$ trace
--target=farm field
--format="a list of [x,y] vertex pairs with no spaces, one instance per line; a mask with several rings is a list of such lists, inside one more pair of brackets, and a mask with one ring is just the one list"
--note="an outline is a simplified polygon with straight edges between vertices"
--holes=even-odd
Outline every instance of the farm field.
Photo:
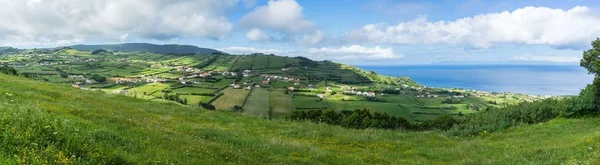
[[[248,95],[246,91],[223,88],[235,81],[244,87],[250,84],[262,85],[261,81],[270,79],[269,85],[263,85],[263,88],[271,88],[270,96],[265,98],[268,105],[258,108],[250,108],[252,113],[257,110],[259,115],[270,108],[274,118],[280,118],[297,110],[306,110],[315,109],[340,111],[367,108],[373,111],[390,113],[390,115],[401,116],[413,121],[423,121],[420,119],[435,117],[441,114],[450,114],[458,118],[459,114],[469,114],[490,106],[501,107],[507,103],[514,104],[524,100],[522,95],[491,96],[481,97],[469,95],[456,104],[441,104],[448,97],[454,95],[466,95],[469,91],[432,88],[424,88],[408,78],[380,75],[351,66],[329,61],[314,61],[301,57],[287,57],[257,54],[247,55],[202,54],[196,55],[169,55],[140,52],[110,52],[100,55],[92,55],[91,52],[65,48],[54,50],[24,50],[20,53],[0,56],[0,59],[10,66],[17,66],[17,71],[33,75],[34,79],[70,86],[74,83],[81,83],[90,79],[95,75],[107,78],[107,82],[97,82],[83,83],[81,87],[101,90],[111,94],[114,90],[137,86],[128,90],[127,96],[163,101],[162,89],[172,89],[172,94],[209,93],[222,92],[226,94],[212,103],[217,109],[230,110],[233,105],[241,105]],[[350,90],[375,92],[376,96],[370,101],[364,96],[345,95]],[[295,95],[291,100],[284,93],[288,87],[295,87]],[[184,73],[189,75],[210,74],[210,77],[197,77],[180,80]],[[195,104],[202,100],[207,101],[206,97],[187,97]],[[128,81],[114,88],[103,88],[101,87],[115,85],[119,79]],[[423,98],[430,93],[440,95],[440,98]],[[294,78],[294,81],[286,81],[273,76]],[[315,95],[325,93],[326,98],[322,101]],[[381,94],[384,90],[397,89],[390,94]],[[60,76],[82,76],[85,78],[64,78]],[[241,76],[246,69],[251,70],[246,77]],[[183,83],[187,83],[187,87],[173,89]],[[431,109],[440,111],[432,114]],[[154,81],[166,83],[145,83]],[[255,93],[261,93],[262,89],[258,89]],[[300,83],[295,85],[296,79]],[[249,100],[258,100],[254,97]],[[250,107],[259,106],[250,104]]]
[[151,93],[165,89],[169,87],[169,85],[162,83],[147,83],[149,84],[145,84],[129,89],[129,93],[136,93],[139,95],[144,95],[142,94],[148,95],[152,94]]
[[277,89],[273,88],[271,91],[270,96],[270,106],[272,107],[271,112],[271,117],[274,118],[282,118],[291,114],[294,108],[292,102],[291,96],[287,94],[285,94],[286,89]]
[[[0,164],[23,164],[23,159],[34,165],[62,161],[68,164],[153,164],[167,162],[174,164],[202,164],[207,163],[226,164],[433,164],[595,164],[600,160],[598,156],[600,118],[594,117],[574,119],[558,118],[542,123],[512,127],[508,129],[479,136],[447,136],[444,131],[437,130],[418,132],[371,129],[360,130],[307,122],[292,122],[280,120],[261,120],[240,114],[200,110],[190,106],[183,106],[169,102],[154,102],[118,95],[111,95],[17,77],[0,74],[0,123],[6,123],[6,129],[0,129],[4,139],[0,143]],[[78,151],[74,158],[63,156],[74,150]],[[44,144],[34,148],[34,144]]]
[[301,110],[318,109],[327,110],[328,108],[320,99],[316,97],[300,96],[294,96],[292,100],[293,104],[293,105],[296,109],[297,110]]
[[249,95],[244,105],[243,106],[243,113],[251,116],[260,117],[268,117],[269,115],[270,108],[269,99],[269,90],[265,88],[254,88]]
[[178,93],[212,93],[216,90],[212,89],[210,89],[198,87],[185,87],[181,88],[178,88],[173,90],[173,92]]
[[262,55],[260,56],[256,56],[254,57],[254,61],[252,66],[252,70],[258,70],[267,68],[267,67],[269,63],[269,56]]
[[196,106],[198,106],[200,102],[207,103],[211,98],[212,100],[212,96],[207,96],[189,95],[180,95],[180,98],[183,99],[187,99],[187,105]]
[[250,92],[250,91],[243,89],[239,89],[227,88],[222,91],[224,94],[217,99],[213,102],[211,103],[217,108],[215,109],[224,110],[230,110],[233,106],[237,105],[242,106],[244,103],[244,101]]

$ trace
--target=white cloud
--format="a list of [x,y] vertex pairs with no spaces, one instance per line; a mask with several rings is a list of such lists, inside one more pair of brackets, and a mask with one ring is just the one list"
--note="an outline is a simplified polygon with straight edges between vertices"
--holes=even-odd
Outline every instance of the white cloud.
[[241,18],[240,24],[244,26],[254,27],[268,29],[290,33],[297,33],[310,32],[315,29],[315,24],[312,22],[305,19],[302,12],[302,7],[294,0],[270,0],[266,6],[260,6],[256,8],[251,12]]
[[300,44],[307,45],[314,45],[318,44],[322,42],[324,37],[323,36],[322,32],[319,29],[312,34],[305,34],[300,42]]
[[524,56],[516,56],[515,55],[514,60],[521,61],[539,62],[543,62],[562,63],[572,63],[579,62],[581,59],[577,57],[563,56],[538,56],[530,55],[526,55]]
[[123,42],[128,40],[129,34],[126,33],[120,36],[120,41]]
[[384,48],[377,46],[372,48],[368,48],[360,45],[354,45],[350,46],[337,48],[311,48],[306,52],[314,56],[321,56],[326,59],[343,60],[355,60],[360,59],[371,60],[394,59],[399,59],[403,57],[403,55],[396,54],[391,47]]
[[250,30],[246,35],[247,38],[252,41],[267,41],[271,39],[272,38],[268,35],[264,33],[259,29],[258,28],[254,28]]
[[377,46],[371,48],[359,45],[352,45],[352,46],[333,48],[321,47],[323,48],[312,48],[304,50],[293,50],[271,49],[266,49],[250,47],[230,47],[218,49],[221,51],[233,54],[246,54],[259,53],[272,54],[284,56],[305,56],[315,60],[324,60],[347,61],[368,60],[372,61],[383,60],[387,60],[400,59],[404,56],[399,54],[394,53],[393,48],[384,48]]
[[225,48],[222,48],[218,50],[232,54],[243,54],[262,53],[269,54],[284,55],[288,55],[292,53],[293,53],[297,52],[293,50],[289,50],[271,49],[263,49],[251,47],[229,47]]
[[[303,8],[294,0],[270,0],[266,5],[257,7],[251,12],[243,16],[240,20],[239,24],[243,27],[252,29],[247,34],[247,38],[253,41],[265,41],[263,40],[257,40],[258,36],[259,36],[256,29],[261,29],[262,37],[269,36],[269,40],[273,40],[274,36],[282,36],[282,38],[275,40],[282,41],[288,41],[303,45],[315,45],[319,43],[323,40],[322,32],[318,29],[315,23],[306,19],[303,14]],[[268,32],[272,34],[264,33]]]
[[238,3],[237,0],[224,0],[220,1],[206,0],[127,0],[123,1],[109,0],[88,0],[84,1],[74,0],[32,0],[26,1],[0,0],[0,41],[0,45],[11,45],[15,46],[32,44],[41,45],[47,45],[66,44],[85,41],[91,39],[120,40],[122,34],[148,39],[169,39],[181,37],[204,37],[214,39],[221,39],[229,33],[234,25],[225,17],[225,10]]
[[578,6],[568,10],[556,9],[541,7],[526,7],[510,11],[477,15],[472,17],[467,17],[452,21],[441,21],[433,22],[429,21],[425,18],[419,18],[412,21],[402,22],[395,25],[379,24],[368,24],[359,29],[348,32],[343,39],[364,42],[382,43],[403,44],[450,44],[463,45],[481,48],[488,48],[497,44],[514,44],[547,45],[558,48],[582,48],[588,45],[589,42],[600,35],[600,15],[588,8],[582,6]]

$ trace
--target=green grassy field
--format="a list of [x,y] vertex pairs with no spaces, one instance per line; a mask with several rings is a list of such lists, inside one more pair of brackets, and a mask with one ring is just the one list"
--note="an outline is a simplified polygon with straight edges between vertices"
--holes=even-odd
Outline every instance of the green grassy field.
[[[422,88],[416,82],[404,77],[394,77],[382,75],[359,69],[355,67],[329,61],[314,61],[300,57],[288,57],[269,55],[218,55],[214,54],[196,55],[167,55],[139,52],[114,52],[100,55],[93,55],[89,52],[66,49],[52,50],[28,49],[21,52],[8,55],[0,56],[0,60],[11,66],[27,66],[17,68],[19,72],[33,75],[34,79],[66,85],[71,85],[84,79],[61,78],[60,75],[83,75],[88,78],[95,74],[106,77],[110,80],[106,83],[82,85],[85,87],[111,85],[118,78],[127,78],[145,80],[145,76],[158,76],[169,79],[169,83],[158,85],[154,83],[146,84],[144,82],[130,83],[126,86],[138,86],[131,89],[126,96],[132,96],[159,101],[163,98],[162,90],[178,87],[182,84],[178,80],[184,73],[176,68],[192,68],[208,71],[233,71],[239,75],[246,69],[252,69],[251,76],[242,78],[238,83],[252,82],[260,84],[264,78],[259,75],[263,74],[290,77],[301,80],[299,85],[294,85],[294,81],[287,82],[272,78],[270,85],[265,87],[279,90],[292,86],[303,91],[307,91],[311,83],[315,88],[313,92],[296,92],[300,94],[306,94],[311,96],[299,96],[293,99],[290,106],[288,99],[274,98],[269,98],[269,104],[274,108],[274,112],[283,114],[274,116],[279,117],[292,112],[296,109],[351,110],[365,107],[380,112],[384,112],[416,121],[437,116],[436,114],[423,115],[419,113],[416,118],[414,113],[428,112],[433,107],[441,109],[453,106],[457,109],[444,109],[444,114],[472,113],[490,106],[501,107],[507,103],[514,104],[525,101],[526,96],[500,96],[478,97],[470,96],[464,99],[460,104],[450,105],[441,103],[449,94],[443,96],[439,98],[415,98],[426,93],[449,92],[442,89],[398,89],[398,95],[378,95],[385,89],[392,89],[407,86]],[[196,93],[217,93],[238,78],[234,76],[223,76],[221,72],[214,73],[208,78],[197,77],[188,80],[196,82],[189,87],[174,89],[175,93],[185,94]],[[377,102],[367,101],[361,96],[350,96],[344,95],[341,87],[349,86],[359,91],[377,91],[377,100],[386,102]],[[332,87],[337,94],[333,95],[328,94],[324,102],[317,101],[316,94],[326,91],[325,87]],[[222,102],[220,108],[228,109],[233,105]],[[232,99],[246,98],[243,91],[240,96],[233,96]],[[114,89],[100,89],[110,94]],[[452,89],[453,92],[467,92],[464,90]],[[351,102],[347,103],[340,101],[346,98]],[[498,103],[487,104],[490,100]],[[142,96],[144,92],[148,95]],[[418,105],[423,107],[414,107]]]
[[207,103],[211,98],[212,100],[212,96],[205,96],[187,95],[181,95],[180,98],[183,99],[187,99],[187,105],[196,106],[198,106],[200,102],[202,102]]
[[146,84],[129,89],[129,93],[136,93],[139,95],[144,94],[149,95],[154,92],[162,90],[167,88],[169,85],[162,83],[148,83],[150,84]]
[[254,70],[258,70],[267,68],[267,67],[269,63],[269,56],[261,55],[254,57],[254,62],[252,68]]
[[274,118],[282,118],[291,114],[294,108],[292,103],[292,99],[290,95],[285,94],[285,89],[272,89],[270,95],[270,106],[272,107],[271,112],[271,117]]
[[173,90],[173,92],[178,93],[211,93],[215,91],[214,89],[210,89],[197,87],[184,87],[182,88],[178,88]]
[[600,161],[600,141],[600,118],[570,119],[557,119],[544,123],[514,127],[506,130],[474,137],[449,137],[438,131],[418,132],[409,132],[385,130],[357,130],[304,122],[290,122],[278,120],[262,120],[233,113],[209,111],[168,103],[158,103],[117,95],[111,95],[90,91],[85,91],[31,80],[0,75],[0,140],[0,163],[5,164],[595,164]]
[[323,104],[323,102],[319,100],[320,99],[316,97],[298,96],[294,96],[292,100],[293,100],[293,105],[297,110],[304,109],[328,109],[327,105]]
[[249,95],[244,105],[243,106],[243,113],[249,115],[257,117],[268,117],[269,115],[270,106],[269,101],[269,93],[268,89],[264,88],[254,88]]
[[223,110],[230,110],[233,106],[237,105],[242,106],[247,96],[250,91],[243,89],[239,89],[227,88],[223,90],[224,95],[219,97],[219,98],[212,103],[216,108],[216,109]]

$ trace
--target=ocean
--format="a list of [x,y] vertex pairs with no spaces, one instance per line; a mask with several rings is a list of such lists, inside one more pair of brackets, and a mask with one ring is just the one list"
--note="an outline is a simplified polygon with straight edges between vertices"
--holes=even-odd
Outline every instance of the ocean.
[[529,66],[517,65],[419,65],[415,66],[358,66],[359,68],[381,74],[392,76],[407,76],[414,80],[420,84],[431,87],[471,89],[492,92],[508,92],[529,94],[536,95],[575,95],[579,94],[580,90],[593,81],[593,76],[587,74],[587,70],[578,66],[552,65],[533,65]]

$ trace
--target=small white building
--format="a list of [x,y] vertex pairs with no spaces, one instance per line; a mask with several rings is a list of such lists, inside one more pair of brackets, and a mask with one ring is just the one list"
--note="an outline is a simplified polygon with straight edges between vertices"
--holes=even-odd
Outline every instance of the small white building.
[[325,98],[327,96],[324,94],[318,94],[316,95],[320,98]]

